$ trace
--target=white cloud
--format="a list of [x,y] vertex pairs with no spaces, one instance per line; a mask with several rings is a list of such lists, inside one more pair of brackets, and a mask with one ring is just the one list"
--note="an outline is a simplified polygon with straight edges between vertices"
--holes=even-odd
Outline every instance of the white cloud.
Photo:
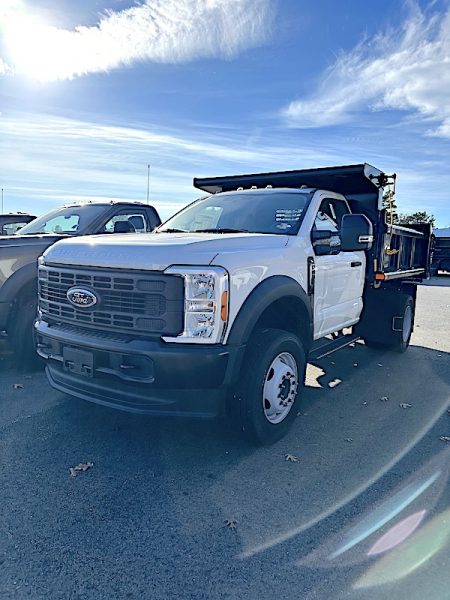
[[425,16],[416,6],[402,29],[390,31],[371,40],[366,40],[348,54],[342,54],[331,68],[327,70],[315,93],[311,96],[293,101],[283,110],[283,114],[291,125],[304,128],[336,125],[350,121],[361,109],[382,110],[396,109],[411,111],[419,117],[432,123],[429,133],[450,138],[450,12]]
[[146,156],[154,156],[157,162],[162,163],[166,160],[176,160],[179,172],[182,164],[190,166],[184,171],[192,174],[189,167],[193,164],[203,168],[220,161],[228,168],[237,169],[239,165],[282,166],[294,168],[297,160],[305,166],[314,166],[317,160],[329,162],[335,160],[336,155],[321,148],[315,150],[310,146],[299,145],[295,139],[289,144],[265,140],[263,148],[259,140],[254,144],[249,143],[250,137],[245,133],[220,131],[219,135],[215,131],[205,132],[191,126],[182,133],[149,126],[143,128],[96,123],[54,116],[18,113],[14,115],[5,115],[0,121],[0,137],[9,144],[9,151],[3,153],[3,161],[16,159],[13,153],[16,148],[38,148],[40,152],[34,152],[34,159],[29,164],[35,165],[39,157],[53,156],[56,161],[67,160],[68,165],[72,164],[72,151],[78,156],[86,155],[95,157],[95,164],[109,165],[119,159],[123,172],[128,165],[121,158],[128,152],[142,160],[142,164],[148,163]]
[[5,42],[11,64],[15,70],[42,80],[68,79],[90,73],[101,72],[140,61],[149,61],[159,63],[181,63],[208,57],[232,58],[242,51],[263,43],[269,34],[272,14],[269,0],[148,0],[136,6],[117,12],[110,10],[100,18],[97,25],[88,27],[81,25],[70,31],[39,21],[35,15],[31,15],[22,0],[7,0],[0,10],[3,24]]

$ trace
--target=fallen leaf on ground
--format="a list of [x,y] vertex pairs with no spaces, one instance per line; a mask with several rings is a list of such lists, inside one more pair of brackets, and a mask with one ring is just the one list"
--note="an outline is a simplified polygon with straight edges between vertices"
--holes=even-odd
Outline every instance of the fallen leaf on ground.
[[328,383],[328,385],[330,388],[334,388],[335,387],[341,383],[342,383],[342,380],[338,378],[336,378],[332,380]]
[[24,386],[22,384],[16,383],[12,385],[13,389],[23,389]]
[[291,454],[286,454],[285,456],[285,460],[287,461],[294,462],[298,462],[299,460],[300,459],[296,456]]
[[70,468],[69,467],[69,472],[70,476],[74,477],[77,476],[79,472],[82,472],[86,471],[94,466],[94,463],[90,462],[86,462],[88,463],[81,463],[74,467]]
[[384,402],[388,402],[389,401],[389,397],[385,396],[382,396],[380,399],[380,401]]
[[237,520],[235,519],[228,519],[228,518],[224,520],[224,527],[234,530],[237,528]]
[[412,404],[408,403],[400,403],[399,406],[400,408],[405,409],[412,407]]
[[353,366],[356,367],[358,366],[358,363],[354,363]]
[[439,439],[442,441],[446,442],[450,442],[450,436],[445,435],[441,435]]
[[378,363],[378,367],[382,367],[384,365],[382,363]]
[[345,441],[351,443],[353,442],[353,439],[351,438],[345,438]]

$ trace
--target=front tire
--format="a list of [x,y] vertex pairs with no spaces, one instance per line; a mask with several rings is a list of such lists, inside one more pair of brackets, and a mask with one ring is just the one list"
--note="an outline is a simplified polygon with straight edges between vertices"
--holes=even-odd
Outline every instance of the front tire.
[[31,370],[37,368],[40,364],[40,360],[36,352],[35,343],[34,331],[33,327],[37,312],[37,300],[35,295],[31,293],[24,296],[17,306],[8,329],[8,338],[14,353],[15,363],[18,369],[22,371]]
[[238,385],[231,401],[239,403],[237,414],[240,427],[247,438],[259,445],[270,445],[284,436],[292,424],[299,409],[304,385],[306,366],[306,354],[301,341],[293,334],[279,329],[266,329],[258,332],[251,338]]

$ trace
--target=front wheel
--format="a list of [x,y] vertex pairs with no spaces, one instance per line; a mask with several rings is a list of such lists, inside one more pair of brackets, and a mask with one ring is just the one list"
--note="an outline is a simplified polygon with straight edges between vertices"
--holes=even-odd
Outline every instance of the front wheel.
[[30,293],[23,297],[16,308],[15,313],[8,328],[8,338],[14,352],[15,362],[18,369],[23,371],[36,369],[41,363],[35,349],[34,328],[34,322],[36,318],[37,310],[37,300],[34,294]]
[[306,354],[301,342],[294,334],[279,329],[266,329],[256,333],[250,340],[240,379],[231,401],[240,403],[237,412],[240,426],[246,436],[259,445],[270,445],[285,435],[295,418],[300,405],[306,370]]

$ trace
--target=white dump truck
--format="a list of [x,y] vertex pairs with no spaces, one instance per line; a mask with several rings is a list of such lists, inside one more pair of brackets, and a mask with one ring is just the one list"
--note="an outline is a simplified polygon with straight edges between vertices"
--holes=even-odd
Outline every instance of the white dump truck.
[[39,315],[36,324],[37,351],[47,362],[47,376],[52,387],[74,396],[127,411],[209,417],[225,413],[231,416],[244,432],[259,443],[272,443],[284,434],[300,409],[307,361],[332,353],[360,338],[368,345],[405,352],[413,330],[417,284],[429,274],[430,228],[426,225],[402,227],[390,224],[390,189],[396,179],[367,164],[347,166],[196,179],[193,184],[208,195],[190,204],[150,234],[80,237],[55,243],[43,255],[39,269]]

